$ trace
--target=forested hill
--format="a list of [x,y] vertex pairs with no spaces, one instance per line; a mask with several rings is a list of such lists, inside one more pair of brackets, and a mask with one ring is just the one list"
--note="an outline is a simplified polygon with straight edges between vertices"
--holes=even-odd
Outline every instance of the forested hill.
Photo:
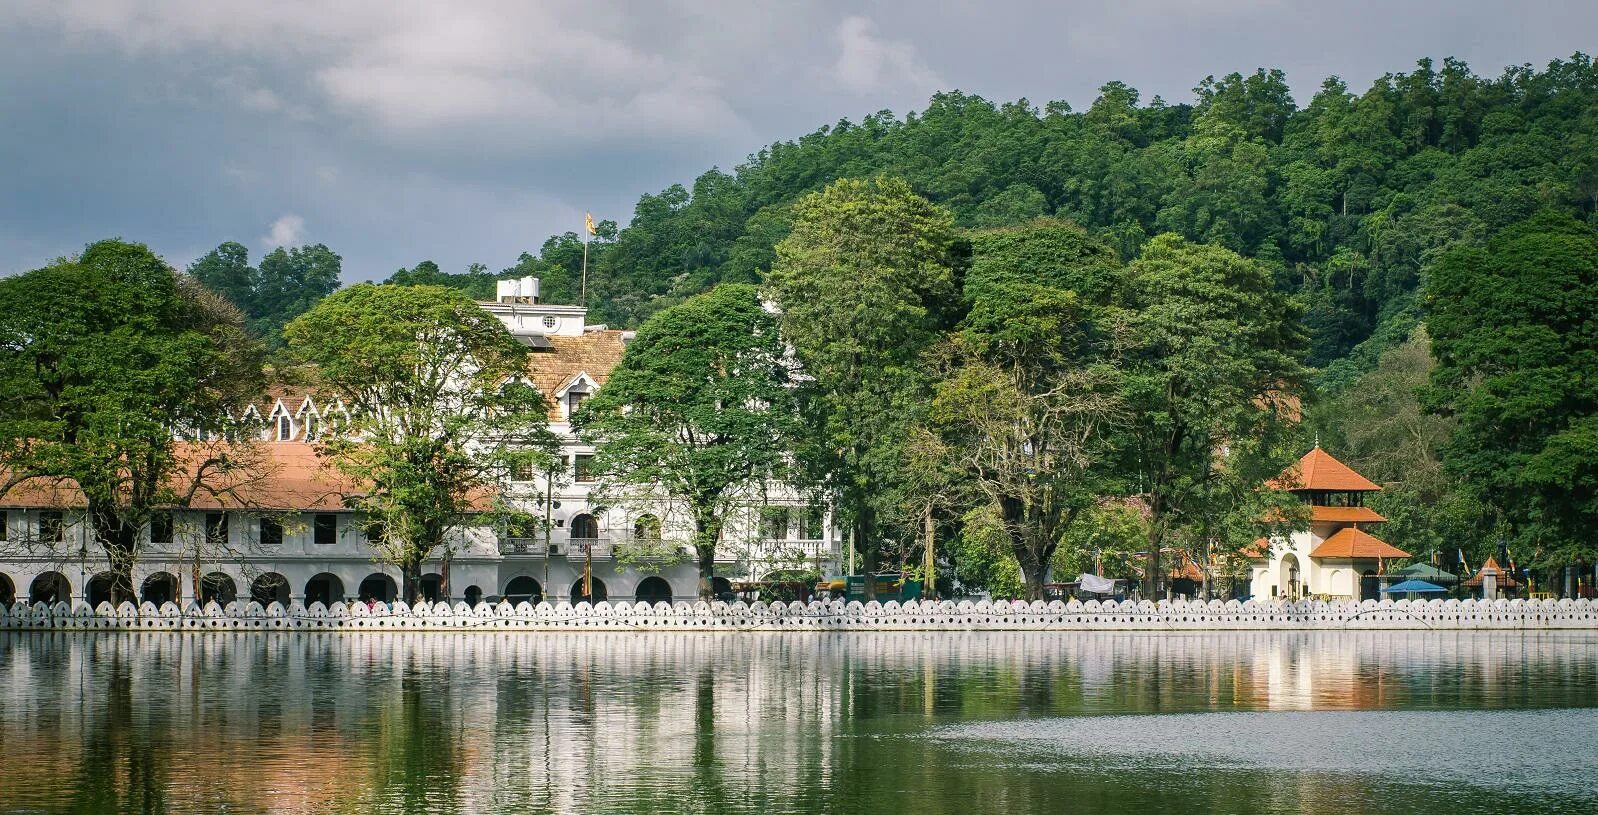
[[[591,250],[588,302],[596,320],[631,327],[658,309],[722,282],[758,282],[771,264],[774,245],[788,233],[792,202],[838,178],[885,174],[905,178],[916,191],[949,208],[966,228],[1002,226],[1050,214],[1084,224],[1130,259],[1151,235],[1167,231],[1228,247],[1270,264],[1280,286],[1303,299],[1313,344],[1310,360],[1332,391],[1373,364],[1379,351],[1406,338],[1414,322],[1414,294],[1426,263],[1452,241],[1481,242],[1500,229],[1549,206],[1591,220],[1598,205],[1598,67],[1584,54],[1537,69],[1523,65],[1486,79],[1456,60],[1421,60],[1413,71],[1386,75],[1358,94],[1334,76],[1301,107],[1278,69],[1202,80],[1193,105],[1141,99],[1136,89],[1111,81],[1085,112],[1058,101],[1039,107],[1025,100],[1001,104],[958,92],[939,93],[923,111],[899,118],[885,111],[765,147],[730,173],[713,168],[691,183],[643,196],[625,228],[604,220]],[[582,252],[580,236],[566,232],[497,273],[477,264],[463,273],[444,272],[429,260],[394,274],[392,282],[448,284],[487,298],[497,278],[531,274],[543,277],[546,300],[577,302]]]
[[[1112,81],[1085,112],[1058,101],[1039,107],[1025,100],[1001,104],[958,92],[939,93],[923,111],[899,118],[885,111],[769,146],[730,173],[711,169],[692,183],[643,196],[626,228],[603,230],[590,258],[590,302],[599,320],[634,326],[648,313],[720,282],[758,282],[789,226],[791,202],[837,178],[885,174],[906,178],[916,191],[948,207],[967,228],[1013,224],[1052,213],[1103,234],[1128,257],[1151,235],[1168,231],[1231,248],[1270,263],[1280,285],[1303,297],[1314,342],[1310,363],[1322,366],[1347,355],[1386,318],[1410,308],[1421,270],[1438,249],[1455,240],[1477,241],[1545,206],[1560,207],[1590,218],[1598,201],[1598,65],[1581,53],[1540,70],[1515,66],[1495,78],[1478,77],[1462,62],[1421,60],[1413,71],[1386,75],[1359,93],[1331,77],[1303,107],[1296,103],[1280,70],[1202,80],[1193,105],[1142,99],[1134,88]],[[575,234],[557,237],[505,274],[540,273],[555,292],[574,293],[580,255]]]

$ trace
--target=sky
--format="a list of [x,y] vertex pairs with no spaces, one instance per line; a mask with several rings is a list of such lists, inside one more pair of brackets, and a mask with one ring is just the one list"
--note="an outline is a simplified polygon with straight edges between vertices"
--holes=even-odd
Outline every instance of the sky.
[[1337,74],[1358,91],[1386,72],[1408,71],[1421,56],[1462,58],[1485,76],[1598,48],[1598,3],[1464,0],[1227,0],[771,2],[674,0],[499,2],[146,0],[8,0],[0,6],[0,275],[26,271],[106,236],[142,241],[180,268],[225,240],[245,244],[255,259],[274,246],[323,242],[342,255],[345,282],[378,278],[428,258],[452,272],[478,261],[498,270],[555,233],[579,230],[585,211],[626,224],[639,197],[716,167],[731,169],[762,146],[880,110],[916,111],[934,91],[956,89],[997,100],[1064,101],[1085,110],[1103,83],[1116,79],[1172,102],[1192,101],[1192,88],[1207,75],[1280,66],[1302,106],[1327,75]]

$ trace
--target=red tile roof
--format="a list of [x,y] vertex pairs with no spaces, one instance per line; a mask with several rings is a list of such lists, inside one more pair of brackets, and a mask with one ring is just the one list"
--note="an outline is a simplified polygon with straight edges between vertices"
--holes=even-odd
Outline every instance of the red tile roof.
[[[362,492],[353,482],[319,460],[313,445],[297,442],[267,442],[243,445],[220,442],[179,442],[175,451],[184,464],[181,475],[173,478],[172,488],[185,491],[200,467],[225,452],[239,465],[229,472],[212,471],[204,480],[205,488],[195,492],[187,507],[194,509],[222,509],[332,511],[346,509],[345,497]],[[85,504],[84,496],[74,482],[35,479],[24,482],[0,498],[0,508],[82,508]],[[489,494],[474,496],[474,506],[485,511],[491,503]]]
[[1356,528],[1350,527],[1341,530],[1325,540],[1308,555],[1313,558],[1407,558],[1410,554]]
[[1467,587],[1481,587],[1487,574],[1492,574],[1496,576],[1495,584],[1499,589],[1516,588],[1520,585],[1497,563],[1495,558],[1489,557],[1478,572],[1468,580],[1464,581],[1463,585]]
[[550,403],[550,420],[555,421],[561,418],[560,408],[556,403],[557,392],[571,383],[580,374],[585,373],[601,388],[608,379],[610,372],[620,361],[625,349],[624,336],[627,332],[616,330],[587,330],[580,336],[549,336],[551,350],[535,352],[529,355],[528,376],[532,384]]
[[1317,446],[1300,459],[1298,463],[1288,469],[1270,483],[1271,488],[1294,491],[1379,491],[1381,488]]
[[1311,506],[1311,522],[1359,523],[1376,523],[1385,522],[1386,518],[1368,507],[1358,506]]

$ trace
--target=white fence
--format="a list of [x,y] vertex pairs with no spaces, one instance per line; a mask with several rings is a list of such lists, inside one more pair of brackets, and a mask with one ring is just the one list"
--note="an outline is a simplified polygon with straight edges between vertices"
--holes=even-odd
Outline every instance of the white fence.
[[328,631],[438,630],[623,631],[631,630],[758,631],[1112,630],[1157,631],[1277,629],[1298,630],[1411,629],[1598,629],[1598,603],[1587,600],[1461,600],[1332,602],[1142,601],[1112,602],[898,602],[722,603],[659,603],[537,604],[407,604],[282,606],[243,602],[182,608],[169,602],[163,606],[102,603],[96,610],[82,604],[0,606],[0,630]]

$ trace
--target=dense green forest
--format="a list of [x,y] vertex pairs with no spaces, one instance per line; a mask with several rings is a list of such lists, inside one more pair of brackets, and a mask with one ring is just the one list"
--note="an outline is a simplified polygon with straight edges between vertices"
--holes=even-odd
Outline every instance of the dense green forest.
[[[731,172],[713,168],[692,182],[643,196],[625,228],[604,224],[590,254],[590,304],[598,320],[631,327],[651,313],[720,282],[760,282],[772,264],[774,246],[790,230],[793,201],[835,179],[883,174],[906,179],[916,192],[952,210],[959,226],[977,228],[1018,224],[1046,214],[1072,220],[1105,237],[1129,261],[1152,235],[1170,231],[1195,241],[1218,244],[1269,264],[1280,287],[1303,301],[1313,344],[1309,360],[1334,390],[1374,364],[1381,350],[1403,342],[1415,321],[1415,295],[1426,263],[1455,241],[1477,242],[1547,206],[1564,209],[1585,219],[1598,208],[1598,67],[1582,53],[1538,69],[1518,65],[1493,78],[1479,76],[1458,60],[1421,60],[1413,71],[1386,75],[1359,94],[1333,76],[1301,107],[1278,69],[1203,79],[1192,105],[1147,100],[1125,83],[1109,82],[1085,112],[1064,102],[999,104],[957,91],[937,94],[923,111],[900,117],[884,111],[765,147]],[[479,265],[463,274],[442,274],[428,261],[394,275],[395,282],[424,278],[484,293],[494,277],[538,273],[551,293],[575,295],[581,255],[580,237],[567,232],[495,276]]]
[[[1137,263],[1164,233],[1243,256],[1266,270],[1267,285],[1291,301],[1307,336],[1306,436],[1318,434],[1347,461],[1388,486],[1377,507],[1391,519],[1383,536],[1414,552],[1461,550],[1474,563],[1501,537],[1515,542],[1525,563],[1584,556],[1569,546],[1571,532],[1590,514],[1595,478],[1581,458],[1589,443],[1592,393],[1550,385],[1539,392],[1540,425],[1523,433],[1494,435],[1495,425],[1527,418],[1472,389],[1495,374],[1472,349],[1491,345],[1468,326],[1478,313],[1458,311],[1459,303],[1481,299],[1470,278],[1502,257],[1531,257],[1529,246],[1567,246],[1564,256],[1529,261],[1566,265],[1569,279],[1528,295],[1585,304],[1590,286],[1578,260],[1598,213],[1598,65],[1578,54],[1543,67],[1517,66],[1486,78],[1455,59],[1422,60],[1409,72],[1388,74],[1357,94],[1334,76],[1301,106],[1278,69],[1203,79],[1191,104],[1142,99],[1136,88],[1110,81],[1086,110],[1022,100],[1000,104],[956,91],[936,94],[924,110],[901,117],[884,111],[763,148],[730,172],[712,168],[692,182],[642,196],[626,226],[603,220],[588,249],[591,321],[629,327],[720,283],[766,283],[802,200],[840,178],[895,178],[952,215],[955,286],[960,286],[988,230],[1050,219],[1074,222],[1122,264]],[[309,298],[282,297],[279,282],[307,249],[267,257],[255,271],[226,244],[193,267],[199,277],[235,298],[270,343],[278,327],[325,294],[322,277],[308,273]],[[430,260],[396,272],[388,282],[447,285],[486,300],[497,278],[537,275],[549,302],[578,301],[582,237],[565,232],[497,273],[477,263],[463,273],[445,272]],[[1551,320],[1529,348],[1585,359],[1590,342],[1578,336],[1590,310],[1568,325]],[[1488,471],[1541,466],[1537,484],[1494,482]],[[1537,321],[1541,312],[1521,301],[1492,305],[1505,319]],[[1102,528],[1125,528],[1127,549],[1144,533],[1124,518]],[[1581,364],[1552,376],[1584,381]],[[1498,269],[1512,289],[1514,270]]]

